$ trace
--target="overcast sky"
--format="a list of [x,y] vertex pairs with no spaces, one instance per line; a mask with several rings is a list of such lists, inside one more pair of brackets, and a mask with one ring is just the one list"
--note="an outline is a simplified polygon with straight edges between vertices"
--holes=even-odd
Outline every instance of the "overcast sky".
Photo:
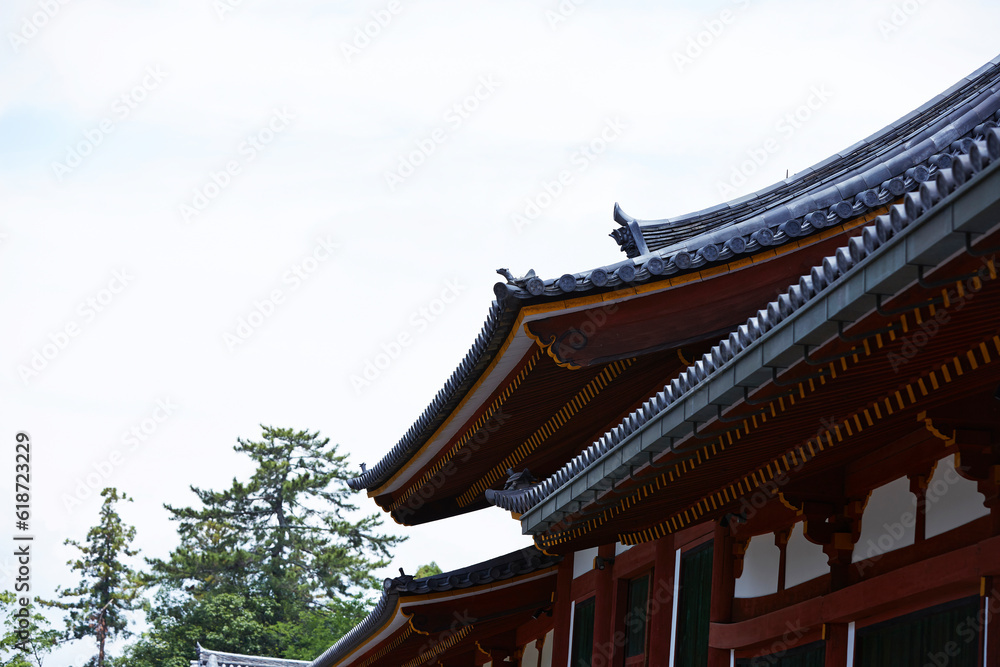
[[[610,234],[614,201],[636,218],[670,218],[752,192],[837,153],[932,98],[997,55],[993,40],[977,37],[983,27],[1000,25],[1000,5],[985,0],[652,2],[383,0],[360,2],[233,0],[8,0],[0,6],[0,266],[1,432],[11,445],[1,485],[10,517],[14,434],[31,433],[35,594],[50,596],[56,584],[73,585],[64,538],[82,539],[98,515],[100,487],[114,485],[136,499],[122,514],[138,530],[136,544],[146,556],[166,556],[177,538],[162,504],[191,505],[190,484],[219,489],[252,470],[232,449],[237,437],[255,438],[262,424],[317,430],[351,454],[352,466],[375,463],[395,444],[464,356],[487,314],[498,267],[552,277],[615,262],[623,257]],[[510,515],[494,508],[411,530],[386,576],[434,560],[447,571],[527,544]],[[61,652],[51,667],[78,663],[89,647]],[[0,579],[9,587],[12,558],[0,556]]]

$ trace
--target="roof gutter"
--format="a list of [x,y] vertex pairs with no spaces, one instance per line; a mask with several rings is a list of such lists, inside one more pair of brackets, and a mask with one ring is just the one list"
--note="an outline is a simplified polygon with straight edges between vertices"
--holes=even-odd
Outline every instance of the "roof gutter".
[[[608,489],[614,483],[630,476],[632,468],[649,462],[652,456],[671,451],[698,427],[744,398],[746,392],[755,390],[771,380],[774,374],[800,361],[808,346],[820,345],[838,333],[840,325],[852,323],[877,306],[878,296],[892,296],[919,278],[919,267],[934,267],[967,247],[968,234],[981,234],[994,228],[1000,219],[1000,162],[996,160],[836,278],[834,282],[730,359],[625,438],[521,515],[522,531],[526,534],[542,534]],[[850,247],[839,250],[837,259],[850,258]]]

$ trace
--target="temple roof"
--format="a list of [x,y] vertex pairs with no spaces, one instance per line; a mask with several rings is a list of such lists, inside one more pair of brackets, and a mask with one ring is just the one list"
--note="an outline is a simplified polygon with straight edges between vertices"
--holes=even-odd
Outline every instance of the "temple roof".
[[[754,231],[767,227],[773,231],[788,221],[824,223],[818,216],[808,217],[814,213],[822,213],[831,221],[884,203],[901,193],[898,179],[914,178],[913,170],[970,128],[963,121],[996,90],[999,59],[995,59],[920,107],[867,138],[785,180],[735,200],[670,219],[638,220],[626,214],[616,204],[614,219],[621,226],[611,234],[631,259],[659,252],[663,260],[679,252],[686,252],[694,259],[709,243],[721,247],[737,236],[749,243]],[[953,125],[955,130],[951,135],[941,132]],[[927,141],[937,134],[937,141]]]
[[[401,607],[409,601],[424,602],[438,594],[476,590],[493,591],[508,582],[552,568],[562,560],[561,556],[546,555],[532,545],[519,550],[463,568],[430,577],[418,579],[408,575],[385,579],[381,596],[370,614],[329,649],[311,663],[309,667],[328,667],[351,664],[354,660],[395,635],[407,623],[412,623],[413,612],[404,611]],[[421,630],[417,633],[427,635],[428,631]]]
[[[767,402],[752,394],[768,383],[788,387],[796,384],[778,373],[795,364],[805,365],[823,385],[837,374],[824,375],[823,364],[809,358],[830,358],[826,345],[862,341],[854,332],[844,333],[860,316],[880,317],[909,312],[909,308],[892,310],[892,299],[904,294],[906,303],[947,305],[947,296],[937,294],[954,282],[926,279],[947,261],[953,264],[951,271],[967,279],[970,265],[983,264],[977,257],[996,251],[973,246],[987,236],[995,242],[1000,202],[1000,133],[995,119],[980,124],[951,145],[951,167],[937,170],[920,188],[873,222],[715,346],[615,427],[555,473],[535,485],[485,492],[488,502],[521,515],[524,532],[551,536],[552,528],[574,514],[577,520],[587,514],[586,507],[608,492],[624,497],[616,484],[631,478],[636,469],[670,467],[671,463],[659,457],[673,453],[675,446],[689,455],[714,438],[706,423],[740,423],[728,410],[743,402],[757,407]],[[871,395],[901,382],[884,365],[875,367],[875,376],[860,384]],[[935,339],[935,349],[943,345],[942,354],[953,354],[968,341],[956,339],[962,329],[954,325]],[[968,325],[968,337],[982,336],[994,330],[996,310]],[[973,362],[972,368],[988,364],[992,358],[985,352],[983,361]],[[867,396],[855,383],[854,394]],[[820,411],[833,409],[828,404],[816,406]],[[874,328],[884,334],[894,330],[883,328]],[[985,295],[975,303],[984,307]]]
[[191,667],[304,667],[311,664],[307,661],[277,659],[267,657],[253,656],[209,650],[197,644],[198,659],[191,662]]
[[[414,424],[381,460],[348,483],[355,489],[368,489],[371,495],[384,494],[409,481],[397,481],[404,468],[419,469],[436,455],[425,447],[433,438],[437,449],[452,435],[442,432],[462,406],[471,415],[477,407],[466,402],[477,391],[486,396],[491,389],[483,387],[486,376],[501,377],[514,366],[496,366],[500,357],[526,354],[525,342],[513,346],[511,341],[529,328],[523,312],[550,304],[570,313],[586,297],[595,302],[631,294],[633,298],[647,288],[697,277],[709,267],[748,265],[773,248],[802,247],[813,239],[827,238],[836,226],[842,229],[872,218],[888,205],[936,179],[939,172],[951,168],[956,155],[968,155],[974,136],[980,136],[1000,106],[1000,57],[939,96],[866,140],[773,187],[724,205],[668,221],[640,222],[629,217],[616,206],[615,216],[635,237],[642,252],[617,263],[547,280],[530,272],[519,279],[505,269],[499,271],[508,279],[495,285],[497,300],[492,303],[485,324],[462,362]],[[548,349],[549,354],[562,365],[562,361]],[[746,288],[761,287],[744,281]]]

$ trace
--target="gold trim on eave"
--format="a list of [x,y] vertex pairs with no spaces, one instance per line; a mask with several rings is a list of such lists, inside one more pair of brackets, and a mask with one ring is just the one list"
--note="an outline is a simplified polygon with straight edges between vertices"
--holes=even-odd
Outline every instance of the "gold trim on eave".
[[[762,262],[754,260],[759,256],[761,261],[766,261],[774,257],[773,251],[735,259],[725,265],[701,272],[691,272],[654,283],[624,287],[611,292],[583,297],[569,298],[559,301],[522,307],[509,333],[485,371],[444,421],[419,449],[386,481],[368,492],[369,498],[384,494],[385,489],[406,473],[412,467],[413,463],[444,430],[472,397],[485,380],[490,376],[521,329],[526,318],[575,307],[579,307],[624,299],[630,295],[636,296],[669,290],[687,283],[723,273],[730,273]],[[891,204],[896,204],[902,201],[902,196],[889,204],[869,212],[859,218],[830,227],[819,233],[785,244],[800,248],[809,246],[865,224],[879,215],[887,213]],[[765,259],[762,254],[768,255]]]

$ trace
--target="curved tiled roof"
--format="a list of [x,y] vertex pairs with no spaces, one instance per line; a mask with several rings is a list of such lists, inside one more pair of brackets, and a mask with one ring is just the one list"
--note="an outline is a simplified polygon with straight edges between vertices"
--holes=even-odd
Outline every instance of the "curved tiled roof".
[[[654,220],[635,220],[616,207],[614,220],[622,226],[611,234],[630,258],[661,250],[679,250],[705,234],[743,222],[753,221],[774,229],[787,221],[797,219],[801,224],[808,214],[817,211],[825,213],[831,222],[850,212],[873,208],[900,194],[897,179],[911,177],[909,170],[925,161],[927,157],[942,150],[942,144],[930,145],[926,140],[963,116],[979,104],[1000,78],[997,59],[961,81],[950,89],[868,138],[788,179],[736,200],[672,219]],[[697,241],[688,252],[695,253],[703,243]],[[964,134],[966,130],[958,130],[956,136]]]
[[382,595],[369,615],[329,649],[311,663],[309,667],[330,667],[340,661],[391,620],[397,608],[400,598],[431,593],[444,592],[499,582],[549,568],[559,563],[563,557],[546,555],[533,545],[522,549],[454,571],[420,579],[407,575],[385,579]]
[[497,302],[493,302],[481,331],[463,360],[421,415],[391,450],[376,464],[348,482],[349,486],[355,490],[377,487],[391,476],[427,439],[440,425],[490,363],[496,350],[501,346],[516,316],[517,309],[503,308]]
[[918,192],[907,194],[903,204],[892,205],[888,215],[880,215],[833,255],[826,258],[795,284],[720,342],[615,427],[545,480],[527,488],[512,490],[486,490],[487,501],[506,510],[523,514],[550,496],[565,484],[586,473],[594,464],[691,391],[700,386],[715,372],[768,331],[801,308],[812,299],[832,286],[847,272],[945,197],[963,185],[973,176],[1000,158],[1000,129],[996,128],[1000,115],[994,107],[995,119],[980,124],[958,141],[949,141],[954,150],[949,155],[951,167],[936,170],[932,178],[922,182]]
[[532,272],[520,279],[509,278],[493,286],[496,297],[483,328],[466,356],[423,413],[383,459],[348,483],[355,490],[376,488],[392,477],[427,441],[482,375],[507,337],[522,305],[587,293],[612,291],[632,284],[660,280],[681,273],[696,271],[707,264],[731,261],[734,256],[749,255],[860,216],[932,182],[938,172],[951,167],[954,155],[968,153],[971,139],[1000,107],[1000,56],[938,97],[875,135],[785,181],[746,197],[673,220],[643,222],[633,219],[615,205],[615,219],[623,226],[612,234],[624,246],[635,246],[626,260],[574,274],[544,280]]
[[288,660],[214,651],[203,648],[197,644],[198,659],[191,662],[191,667],[305,667],[309,665],[309,661]]

